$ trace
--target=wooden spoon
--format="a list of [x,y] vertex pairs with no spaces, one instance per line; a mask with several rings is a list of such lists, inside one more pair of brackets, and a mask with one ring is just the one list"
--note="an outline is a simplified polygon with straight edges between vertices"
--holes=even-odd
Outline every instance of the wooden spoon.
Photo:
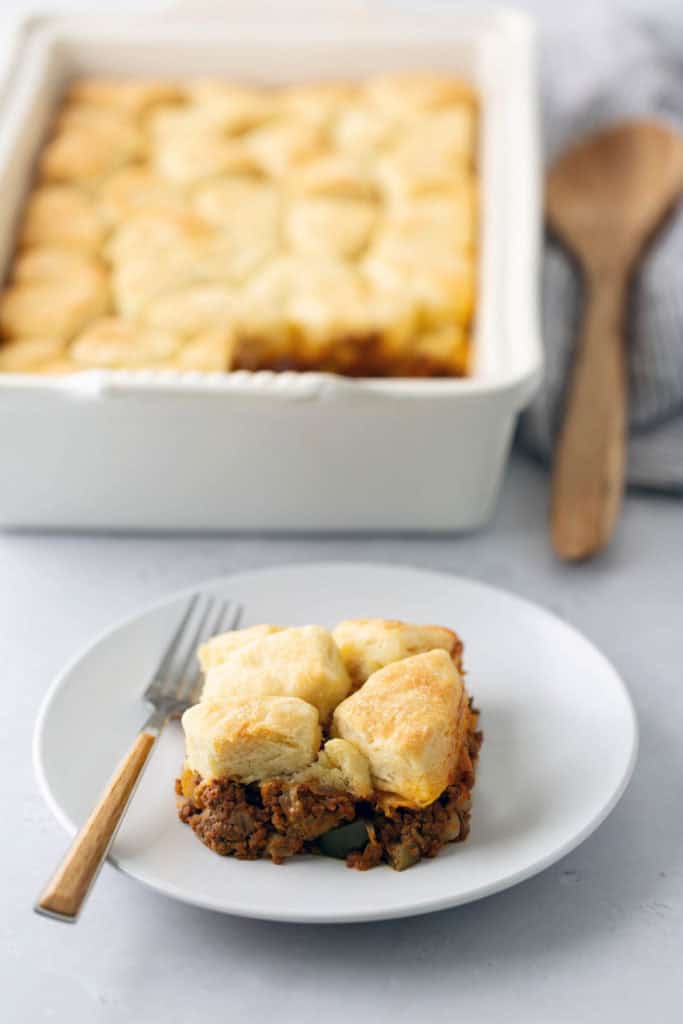
[[660,123],[645,120],[622,123],[571,148],[553,167],[548,175],[546,205],[550,226],[578,260],[585,280],[586,307],[562,426],[555,452],[552,480],[551,531],[553,545],[559,557],[573,561],[589,557],[607,545],[616,524],[624,485],[627,389],[626,382],[625,310],[628,287],[638,258],[648,240],[683,189],[683,139]]

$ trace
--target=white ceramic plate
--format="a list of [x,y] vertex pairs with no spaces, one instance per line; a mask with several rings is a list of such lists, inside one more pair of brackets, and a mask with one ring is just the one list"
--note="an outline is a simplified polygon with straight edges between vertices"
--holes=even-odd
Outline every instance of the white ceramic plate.
[[[296,922],[348,922],[406,916],[453,906],[502,890],[546,868],[580,843],[604,820],[623,792],[636,761],[637,729],[633,707],[622,682],[605,658],[578,632],[544,610],[514,596],[469,580],[416,570],[364,564],[333,563],[280,568],[240,574],[199,586],[242,601],[248,610],[244,623],[333,624],[344,617],[379,616],[452,625],[464,637],[469,686],[481,710],[484,735],[469,839],[400,874],[384,866],[366,873],[348,870],[341,861],[320,857],[298,857],[278,868],[267,861],[243,862],[218,856],[206,849],[176,817],[173,783],[183,758],[180,725],[168,726],[144,776],[112,850],[111,860],[123,871],[160,892],[195,905],[249,917]],[[178,596],[136,615],[100,638],[66,668],[50,689],[37,721],[34,750],[39,785],[57,817],[71,833],[83,819],[146,714],[139,696],[179,613]]]

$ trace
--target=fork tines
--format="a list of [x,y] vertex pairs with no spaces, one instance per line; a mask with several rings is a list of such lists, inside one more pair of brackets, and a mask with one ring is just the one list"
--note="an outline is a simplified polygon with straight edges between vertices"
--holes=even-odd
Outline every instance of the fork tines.
[[243,612],[242,606],[214,594],[196,592],[188,599],[178,624],[144,695],[151,702],[167,699],[188,703],[199,683],[201,674],[196,659],[197,648],[212,636],[239,627]]

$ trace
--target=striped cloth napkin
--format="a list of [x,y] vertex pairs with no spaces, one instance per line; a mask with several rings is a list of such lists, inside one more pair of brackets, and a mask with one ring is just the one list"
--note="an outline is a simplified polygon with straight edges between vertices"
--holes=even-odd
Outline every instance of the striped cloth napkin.
[[[613,121],[646,115],[660,117],[683,131],[683,30],[647,21],[626,21],[602,16],[589,32],[563,33],[561,38],[547,40],[544,56],[545,139],[550,160],[570,142]],[[629,440],[628,479],[630,484],[683,493],[683,202],[661,230],[642,263],[631,291],[627,330],[629,351]],[[560,244],[547,237],[544,247],[542,325],[546,359],[545,380],[537,397],[522,419],[518,440],[528,451],[548,462],[561,419],[564,395],[581,313],[581,282],[575,269]]]

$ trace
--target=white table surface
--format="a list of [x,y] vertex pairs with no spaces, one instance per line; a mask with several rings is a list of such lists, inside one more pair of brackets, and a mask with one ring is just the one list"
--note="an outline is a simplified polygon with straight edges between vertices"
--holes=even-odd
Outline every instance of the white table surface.
[[[0,848],[3,911],[0,915],[0,1019],[12,1024],[52,1021],[76,1024],[192,1024],[209,1020],[308,1022],[467,1020],[482,1024],[524,1019],[529,1024],[665,1021],[681,1019],[683,935],[683,675],[683,501],[631,494],[616,541],[605,557],[581,568],[561,566],[551,556],[545,533],[547,479],[543,471],[518,456],[513,460],[495,523],[479,534],[452,538],[93,537],[0,534],[0,652],[5,700],[0,716],[0,790],[5,817]],[[77,927],[64,926],[32,915],[31,906],[67,841],[38,795],[32,776],[30,745],[35,714],[47,686],[67,658],[109,624],[165,592],[217,574],[292,561],[354,558],[437,568],[482,579],[540,602],[579,627],[609,656],[627,681],[640,718],[641,752],[634,779],[620,805],[598,832],[565,860],[513,890],[455,910],[400,922],[340,927],[288,926],[233,919],[176,904],[148,891],[106,866]],[[623,0],[610,7],[639,10],[681,21],[677,0]],[[526,1],[554,31],[566,16],[565,4]],[[589,17],[595,0],[578,0],[571,7],[572,22]],[[9,0],[2,13],[28,7]]]

